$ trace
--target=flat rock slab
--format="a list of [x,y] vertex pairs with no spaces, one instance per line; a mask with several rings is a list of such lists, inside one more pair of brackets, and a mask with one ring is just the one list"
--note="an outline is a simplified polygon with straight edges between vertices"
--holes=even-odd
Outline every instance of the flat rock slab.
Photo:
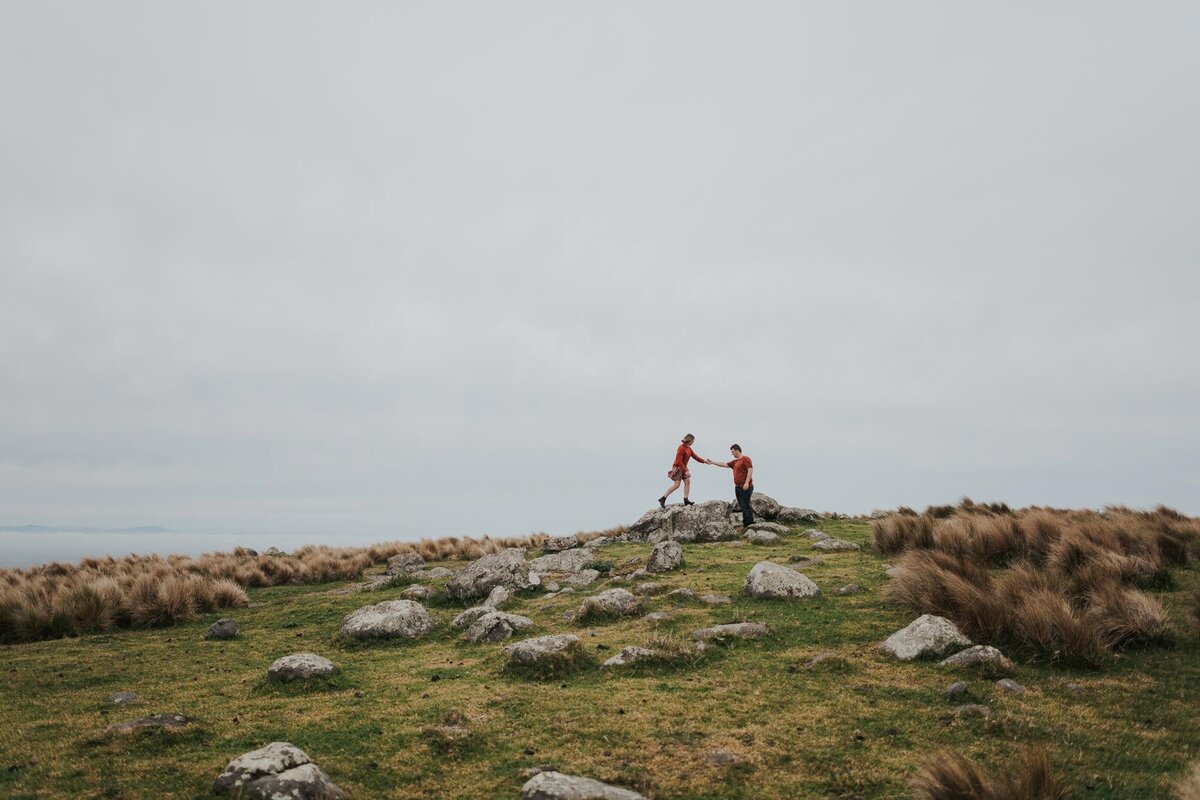
[[754,529],[750,529],[744,539],[752,544],[761,545],[771,545],[778,544],[781,540],[780,536],[773,532],[764,530]]
[[651,623],[655,623],[668,621],[671,617],[665,612],[657,611],[646,614],[642,619]]
[[635,586],[632,591],[635,595],[642,596],[649,596],[659,594],[664,592],[668,589],[667,585],[655,582],[647,582]]
[[729,638],[754,638],[768,634],[768,629],[766,625],[761,623],[751,623],[743,622],[717,625],[693,631],[692,638],[698,641]]
[[846,596],[858,594],[864,591],[860,585],[856,584],[849,584],[836,590],[835,593],[840,596]]
[[454,571],[448,568],[439,566],[423,570],[418,573],[411,573],[415,575],[419,575],[424,578],[433,579],[443,579],[452,577],[455,574]]
[[267,679],[271,681],[286,682],[291,682],[333,675],[337,670],[333,662],[326,658],[311,652],[301,652],[282,657],[273,662],[267,670]]
[[135,703],[139,701],[138,694],[131,692],[118,692],[109,696],[108,701],[113,704],[118,705],[127,705]]
[[548,552],[558,552],[578,547],[580,544],[576,536],[572,535],[567,536],[553,537],[547,540],[542,544],[542,549]]
[[820,514],[814,510],[810,509],[791,507],[781,507],[775,518],[777,522],[789,525],[807,524],[818,523],[820,519]]
[[476,621],[480,618],[488,614],[493,613],[498,610],[494,607],[486,605],[482,605],[469,608],[459,613],[453,620],[451,624],[453,628],[469,628]]
[[580,547],[538,557],[529,562],[529,569],[538,573],[554,572],[561,573],[574,573],[583,569],[596,558],[595,552],[590,548]]
[[460,600],[486,597],[495,586],[503,586],[511,591],[521,591],[540,584],[532,579],[530,563],[525,561],[525,548],[508,548],[499,552],[482,557],[452,575],[446,583],[446,593],[451,599]]
[[756,522],[751,526],[750,531],[760,531],[772,533],[779,535],[787,534],[790,530],[787,526],[773,522]]
[[806,576],[790,568],[766,560],[755,565],[750,571],[743,584],[743,594],[752,597],[762,599],[789,598],[808,598],[820,596],[820,588]]
[[1027,688],[1011,679],[1005,678],[996,682],[996,687],[1001,690],[1006,692],[1018,694],[1024,694],[1028,691]]
[[732,598],[728,596],[713,594],[708,594],[700,596],[700,601],[710,605],[722,605],[732,603]]
[[656,544],[650,554],[645,569],[649,572],[664,572],[680,568],[685,564],[682,546],[678,542],[671,540],[665,540]]
[[581,587],[589,585],[597,580],[600,576],[599,570],[591,569],[583,569],[563,579],[563,582],[576,587]]
[[984,645],[976,645],[965,649],[945,659],[938,664],[942,667],[962,667],[966,668],[977,667],[991,668],[1001,670],[1011,670],[1014,666],[1013,662],[995,647]]
[[804,531],[804,535],[808,537],[813,542],[829,540],[832,537],[818,529],[809,529]]
[[212,640],[227,640],[235,638],[240,634],[240,626],[236,621],[230,618],[222,618],[213,623],[205,632],[204,638]]
[[552,771],[538,773],[523,785],[519,800],[645,800],[644,796],[636,792],[607,784],[590,778],[567,775]]
[[341,634],[346,638],[359,640],[401,638],[413,639],[422,637],[434,629],[435,624],[429,612],[420,604],[411,600],[394,600],[363,607],[349,614],[343,620],[341,626]]
[[973,643],[949,620],[939,616],[925,614],[909,625],[892,635],[880,645],[884,651],[902,661],[938,657],[970,647]]
[[401,597],[407,599],[418,601],[426,601],[433,597],[435,592],[431,587],[419,585],[414,585],[408,587],[401,592]]
[[698,594],[692,589],[684,587],[669,591],[666,595],[666,598],[678,601],[698,600]]
[[230,794],[240,799],[251,800],[343,800],[348,796],[301,750],[287,742],[275,742],[232,760],[214,782],[213,793]]
[[504,652],[511,663],[523,666],[534,666],[546,660],[561,656],[581,646],[579,637],[572,634],[556,634],[526,639],[504,647]]
[[185,727],[191,723],[190,719],[182,715],[176,714],[158,714],[123,723],[112,724],[105,729],[107,733],[113,733],[124,734],[146,729],[175,730]]
[[823,552],[839,552],[856,551],[861,549],[859,545],[843,539],[833,538],[829,538],[822,540],[813,542],[812,547]]
[[515,631],[523,630],[533,625],[532,620],[527,617],[495,611],[482,616],[471,625],[464,636],[466,640],[475,643],[489,643],[510,639]]

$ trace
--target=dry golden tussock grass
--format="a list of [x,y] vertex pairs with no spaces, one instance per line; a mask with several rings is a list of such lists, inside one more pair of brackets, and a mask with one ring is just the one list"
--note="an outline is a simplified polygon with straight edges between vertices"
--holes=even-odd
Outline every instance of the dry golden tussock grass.
[[1023,754],[1015,765],[994,774],[987,773],[970,760],[960,755],[945,753],[936,755],[929,760],[914,782],[914,795],[919,800],[1060,800],[1068,795],[1068,788],[1054,778],[1046,752],[1039,749],[1030,749]]

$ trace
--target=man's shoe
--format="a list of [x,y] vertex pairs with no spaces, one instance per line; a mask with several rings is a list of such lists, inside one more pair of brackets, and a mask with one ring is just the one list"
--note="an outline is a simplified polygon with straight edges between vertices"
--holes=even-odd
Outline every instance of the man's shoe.
[[661,507],[665,509],[666,504],[666,500],[665,496],[660,498],[659,497],[658,502],[660,506]]
[[684,498],[683,505],[686,506],[693,505],[697,505],[693,502],[686,498]]

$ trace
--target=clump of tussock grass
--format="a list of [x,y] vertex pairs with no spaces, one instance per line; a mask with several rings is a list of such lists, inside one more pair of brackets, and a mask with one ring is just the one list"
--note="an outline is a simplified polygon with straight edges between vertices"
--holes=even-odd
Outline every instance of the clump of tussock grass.
[[920,800],[1060,800],[1068,796],[1068,788],[1053,776],[1047,754],[1039,749],[1031,749],[1023,753],[1016,764],[994,774],[987,773],[972,761],[960,755],[944,753],[935,755],[928,760],[914,782],[914,796]]
[[1013,510],[1002,504],[976,504],[965,498],[958,507],[933,507],[922,514],[896,513],[872,524],[875,551],[899,554],[900,573],[883,588],[883,599],[919,613],[937,614],[953,620],[971,639],[1016,649],[1033,659],[1090,666],[1100,665],[1115,649],[1171,643],[1169,618],[1161,603],[1136,587],[1162,589],[1174,585],[1169,566],[1190,563],[1200,538],[1200,522],[1161,507],[1148,513],[1112,506],[1101,512],[1036,508]]

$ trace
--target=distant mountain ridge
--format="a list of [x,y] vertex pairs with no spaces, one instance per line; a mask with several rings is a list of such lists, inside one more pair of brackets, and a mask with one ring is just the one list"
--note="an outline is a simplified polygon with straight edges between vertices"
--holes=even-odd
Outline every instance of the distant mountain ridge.
[[101,528],[82,526],[51,526],[35,524],[28,524],[19,526],[9,525],[0,526],[0,533],[86,533],[109,534],[119,533],[134,534],[153,534],[176,533],[176,531],[157,525],[120,528]]

